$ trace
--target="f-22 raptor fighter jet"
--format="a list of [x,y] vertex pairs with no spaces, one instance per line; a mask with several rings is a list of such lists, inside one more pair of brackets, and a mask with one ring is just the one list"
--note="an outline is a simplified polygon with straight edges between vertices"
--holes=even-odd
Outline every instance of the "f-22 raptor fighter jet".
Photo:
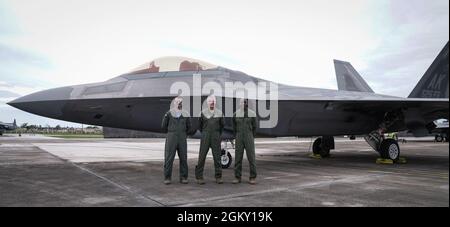
[[[448,43],[419,82],[408,98],[397,97],[375,94],[351,65],[341,61],[335,61],[339,90],[319,89],[277,84],[278,94],[276,98],[278,113],[277,123],[271,127],[258,127],[257,136],[264,137],[283,137],[288,136],[317,137],[313,145],[313,152],[327,157],[334,146],[333,136],[346,135],[363,135],[368,143],[385,159],[399,160],[401,149],[395,140],[383,138],[384,133],[408,130],[418,136],[427,135],[427,125],[438,119],[448,119],[449,111],[449,54]],[[182,82],[193,88],[192,93],[183,95],[185,100],[190,102],[191,116],[198,116],[199,112],[194,112],[192,104],[196,98],[203,100],[212,93],[195,86],[194,81],[197,77],[202,84],[213,82],[225,88],[226,82],[269,82],[250,75],[193,59],[177,57],[167,57],[154,60],[137,69],[104,82],[63,87],[42,91],[19,98],[7,104],[25,111],[50,118],[68,121],[101,126],[157,132],[162,132],[161,120],[168,109],[173,98],[179,95],[170,92],[174,83]],[[235,104],[239,98],[234,92],[224,92],[215,96],[224,103],[231,100]],[[230,116],[225,115],[225,124],[224,137],[232,137],[232,126]],[[249,97],[249,102],[255,106],[264,100],[256,97]],[[261,112],[256,110],[260,124],[267,116],[261,117]],[[271,91],[267,90],[265,100],[270,99]],[[219,106],[224,113],[230,110],[225,106]]]

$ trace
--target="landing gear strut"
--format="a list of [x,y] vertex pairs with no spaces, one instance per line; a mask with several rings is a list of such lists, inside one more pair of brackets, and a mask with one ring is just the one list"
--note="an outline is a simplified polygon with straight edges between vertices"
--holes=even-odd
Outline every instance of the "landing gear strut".
[[[221,152],[222,156],[221,157],[221,161],[222,169],[226,169],[230,167],[232,163],[232,156],[230,152],[228,151],[231,149],[235,149],[235,145],[233,140],[225,140],[222,144],[222,148]],[[228,145],[230,144],[231,146]]]
[[379,153],[382,159],[389,159],[395,162],[399,161],[400,157],[400,148],[398,143],[396,139],[390,138],[385,138],[384,135],[388,128],[395,124],[395,122],[404,121],[404,117],[402,111],[392,111],[394,112],[389,112],[385,114],[383,122],[379,125],[379,129],[375,130],[364,137],[366,141],[373,149]]
[[334,137],[330,136],[323,136],[316,139],[313,144],[313,152],[315,155],[319,155],[323,158],[329,157],[330,155],[330,150],[335,148]]
[[400,157],[400,148],[397,141],[393,139],[385,139],[383,135],[383,134],[378,131],[376,131],[364,137],[368,144],[376,151],[380,154],[381,158],[386,159],[390,159],[394,161],[398,161]]

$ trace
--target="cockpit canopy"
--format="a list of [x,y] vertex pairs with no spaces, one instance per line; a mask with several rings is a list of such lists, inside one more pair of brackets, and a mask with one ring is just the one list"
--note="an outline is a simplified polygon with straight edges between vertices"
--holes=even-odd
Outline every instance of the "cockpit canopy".
[[218,66],[202,61],[190,58],[182,57],[162,57],[153,60],[138,67],[130,71],[128,74],[152,73],[164,72],[183,71],[198,71],[214,69],[218,67]]

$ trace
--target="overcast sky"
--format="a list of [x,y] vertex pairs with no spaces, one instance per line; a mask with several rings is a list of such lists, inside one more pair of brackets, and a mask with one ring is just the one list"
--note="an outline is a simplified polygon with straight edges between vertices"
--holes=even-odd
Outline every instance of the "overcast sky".
[[184,56],[199,59],[272,81],[301,86],[337,89],[332,59],[349,60],[377,93],[406,97],[449,39],[449,0],[284,0],[258,1],[228,0],[217,1],[147,0],[102,1],[96,0],[0,0],[0,121],[9,122],[17,117],[18,123],[75,125],[27,114],[4,104],[17,97],[41,90],[60,86],[103,81],[121,74],[152,59],[163,56]]

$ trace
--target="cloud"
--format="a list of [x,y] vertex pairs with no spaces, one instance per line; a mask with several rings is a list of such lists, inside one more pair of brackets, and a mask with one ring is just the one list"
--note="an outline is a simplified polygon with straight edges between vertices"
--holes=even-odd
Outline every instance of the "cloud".
[[38,56],[37,54],[34,54],[29,51],[22,50],[22,49],[10,46],[0,43],[0,61],[5,65],[11,64],[15,64],[23,66],[27,66],[36,67],[46,68],[50,67],[50,63],[48,60]]
[[0,79],[5,85],[0,89],[22,95],[39,89],[103,81],[126,72],[142,63],[157,57],[178,55],[196,58],[265,79],[292,85],[336,89],[336,82],[332,59],[340,59],[352,62],[376,92],[406,97],[448,39],[448,0],[364,0],[342,0],[338,1],[320,0],[300,1],[296,0],[279,2],[274,0],[248,1],[233,0],[223,1],[196,0],[186,1],[159,0],[145,1],[110,1],[0,0]]
[[411,1],[380,1],[378,7],[381,8],[378,22],[374,24],[374,30],[378,31],[380,38],[376,47],[366,53],[362,58],[366,65],[361,71],[363,76],[374,89],[376,92],[405,97],[410,93],[430,65],[449,39],[449,0],[437,0],[433,1],[421,0],[413,0]]
[[17,33],[17,29],[13,14],[7,10],[8,8],[6,3],[2,0],[0,0],[0,37],[3,37],[11,35]]
[[13,92],[8,91],[0,90],[0,98],[13,98],[18,97],[21,95]]
[[41,78],[57,83],[67,85],[102,81],[125,72],[144,62],[157,57],[171,55],[184,55],[245,72],[252,75],[288,84],[328,88],[336,88],[332,59],[337,56],[358,58],[365,46],[370,46],[373,42],[366,13],[370,8],[370,1],[348,0],[341,2],[324,0],[314,1],[284,1],[282,5],[275,1],[260,1],[256,2],[231,0],[226,2],[210,1],[140,1],[132,3],[125,1],[115,1],[106,3],[102,1],[27,1],[15,0],[8,3],[14,10],[23,30],[32,35],[14,39],[14,44],[44,53],[55,64],[55,68]]
[[13,99],[21,96],[30,94],[44,89],[44,88],[36,86],[23,86],[12,84],[9,83],[4,81],[0,81],[0,102],[6,103],[7,102],[12,100]]
[[24,50],[21,48],[14,47],[13,45],[6,45],[0,42],[0,60],[1,64],[0,71],[0,78],[3,82],[8,84],[12,86],[26,86],[30,87],[35,86],[45,87],[54,83],[48,80],[44,76],[52,67],[50,61],[44,57],[34,52],[35,51]]

